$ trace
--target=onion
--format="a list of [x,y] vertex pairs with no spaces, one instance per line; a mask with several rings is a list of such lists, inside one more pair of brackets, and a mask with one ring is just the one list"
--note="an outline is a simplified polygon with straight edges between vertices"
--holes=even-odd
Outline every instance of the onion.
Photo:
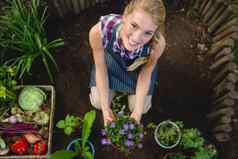
[[5,155],[9,152],[9,148],[4,148],[6,149],[0,149],[0,155]]
[[18,121],[16,116],[11,116],[8,118],[8,122],[12,124],[18,123],[16,122]]

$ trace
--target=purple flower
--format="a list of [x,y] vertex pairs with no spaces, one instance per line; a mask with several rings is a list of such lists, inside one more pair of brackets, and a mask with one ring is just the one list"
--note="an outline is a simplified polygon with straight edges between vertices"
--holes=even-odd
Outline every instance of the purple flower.
[[127,140],[123,143],[128,147],[135,145],[134,144],[134,142],[130,140]]
[[119,134],[124,135],[125,134],[125,130],[123,129],[122,128],[119,132]]
[[111,143],[112,142],[108,139],[104,138],[101,140],[101,144],[104,145],[110,145]]
[[138,148],[142,149],[143,147],[144,146],[140,143],[139,145],[138,143]]
[[128,135],[128,139],[132,139],[133,137],[133,136],[130,132]]
[[129,125],[128,124],[124,124],[123,127],[126,131],[127,130],[129,129]]
[[115,128],[116,126],[116,125],[113,121],[110,126],[111,128]]
[[140,133],[139,136],[140,139],[143,139],[144,136],[143,133]]
[[103,145],[107,145],[108,141],[107,143],[107,139],[103,138],[101,141],[102,146]]
[[129,126],[129,127],[131,130],[135,128],[135,126],[132,122]]
[[106,135],[106,131],[103,129],[102,129],[101,133],[104,137]]

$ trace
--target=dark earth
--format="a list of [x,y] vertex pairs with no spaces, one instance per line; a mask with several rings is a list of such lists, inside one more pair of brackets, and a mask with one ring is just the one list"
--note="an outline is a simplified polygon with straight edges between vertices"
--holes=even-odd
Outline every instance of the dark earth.
[[[193,18],[189,18],[182,8],[178,9],[168,8],[167,12],[166,35],[167,46],[165,52],[159,60],[158,85],[153,96],[153,105],[151,109],[147,114],[143,116],[141,123],[145,125],[151,122],[157,123],[164,119],[183,120],[188,127],[198,127],[208,139],[213,141],[212,135],[209,132],[209,126],[205,116],[210,108],[209,98],[211,94],[210,89],[210,79],[207,62],[204,57],[204,53],[209,45],[209,38],[206,34],[206,27],[201,24]],[[111,2],[88,9],[76,16],[67,15],[64,19],[54,16],[50,16],[48,21],[47,30],[50,39],[61,37],[65,39],[65,45],[55,51],[54,56],[59,69],[55,74],[55,78],[56,100],[55,123],[60,119],[64,118],[66,114],[78,115],[82,117],[85,112],[94,109],[90,104],[88,95],[89,89],[90,70],[93,62],[91,51],[88,40],[88,34],[89,30],[98,20],[100,16],[110,13],[121,13],[121,5]],[[122,154],[109,147],[101,146],[100,141],[101,137],[100,132],[103,127],[102,113],[97,110],[97,116],[90,139],[95,146],[96,152],[95,159],[120,159],[125,158]],[[144,148],[133,153],[129,158],[138,159],[150,159],[161,158],[161,150],[153,139],[152,132],[148,130],[148,135],[145,137]],[[38,63],[32,69],[32,76],[24,79],[24,84],[51,84],[45,71],[42,64]],[[54,128],[53,137],[53,151],[63,148],[74,138],[80,135],[80,131],[69,137],[65,136],[61,130]]]

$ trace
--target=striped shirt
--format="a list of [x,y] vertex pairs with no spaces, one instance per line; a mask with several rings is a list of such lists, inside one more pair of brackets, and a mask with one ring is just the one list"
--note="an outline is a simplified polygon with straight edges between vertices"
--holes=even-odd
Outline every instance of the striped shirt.
[[[118,28],[117,26],[122,24],[122,16],[117,14],[110,14],[108,15],[103,16],[100,18],[101,28],[101,34],[103,46],[106,49],[108,46],[111,39],[112,41],[112,34],[114,29]],[[122,41],[119,36],[119,32],[117,30],[116,33],[116,39],[113,43],[112,51],[120,55],[121,57],[126,60],[132,60],[136,58],[141,56],[143,49],[143,47],[137,49],[133,51],[129,51],[123,46]]]

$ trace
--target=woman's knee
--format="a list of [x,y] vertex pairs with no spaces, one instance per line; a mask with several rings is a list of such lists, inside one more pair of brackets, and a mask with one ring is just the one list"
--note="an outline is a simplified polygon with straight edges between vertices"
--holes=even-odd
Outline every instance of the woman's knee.
[[89,95],[90,101],[92,106],[96,108],[97,109],[101,109],[100,102],[100,100],[98,92],[96,87],[91,87],[91,91]]
[[[97,87],[91,87],[91,91],[89,95],[90,101],[92,106],[96,108],[97,109],[101,109],[101,106],[99,93]],[[114,95],[115,94],[113,90],[109,90],[109,100],[110,104]]]
[[[145,98],[144,102],[144,106],[143,113],[144,114],[148,112],[152,105],[152,95],[147,95]],[[128,98],[128,102],[129,108],[131,112],[134,110],[136,101],[136,96],[134,95],[129,95]]]

